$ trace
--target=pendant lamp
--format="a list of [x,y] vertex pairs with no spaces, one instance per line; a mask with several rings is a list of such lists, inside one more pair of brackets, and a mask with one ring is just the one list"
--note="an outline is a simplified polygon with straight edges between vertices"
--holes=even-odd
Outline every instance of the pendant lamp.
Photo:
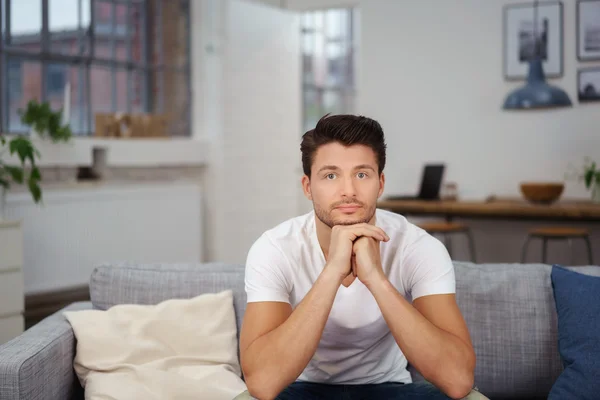
[[503,107],[506,110],[536,109],[545,108],[570,107],[572,103],[567,93],[559,87],[549,85],[546,80],[541,58],[539,55],[539,47],[537,35],[537,17],[538,1],[536,0],[534,4],[534,28],[535,54],[529,62],[529,69],[526,84],[510,93],[506,98]]

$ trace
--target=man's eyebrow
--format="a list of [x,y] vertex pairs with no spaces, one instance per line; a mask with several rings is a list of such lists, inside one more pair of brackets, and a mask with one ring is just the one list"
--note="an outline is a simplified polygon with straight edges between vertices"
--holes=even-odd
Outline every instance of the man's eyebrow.
[[340,168],[334,165],[325,165],[319,169],[317,173],[319,173],[325,170],[339,170]]
[[362,164],[360,165],[359,165],[354,168],[355,170],[362,169],[369,169],[373,171],[375,171],[375,169],[370,165],[366,164]]

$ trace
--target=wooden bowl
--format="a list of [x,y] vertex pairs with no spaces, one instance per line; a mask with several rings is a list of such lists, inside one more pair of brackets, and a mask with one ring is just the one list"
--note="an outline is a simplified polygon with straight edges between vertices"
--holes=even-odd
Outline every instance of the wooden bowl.
[[564,184],[559,182],[524,182],[520,184],[521,192],[527,201],[534,203],[539,204],[550,204],[558,200],[564,189]]

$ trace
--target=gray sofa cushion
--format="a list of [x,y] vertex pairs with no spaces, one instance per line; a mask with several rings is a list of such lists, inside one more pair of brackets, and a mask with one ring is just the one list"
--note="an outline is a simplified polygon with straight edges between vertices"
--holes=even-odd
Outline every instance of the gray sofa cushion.
[[[490,398],[522,398],[547,397],[552,385],[563,369],[557,345],[557,319],[551,282],[551,266],[542,264],[474,264],[466,262],[455,262],[455,268],[457,284],[457,301],[469,327],[477,357],[476,376],[476,384],[480,390]],[[600,275],[600,267],[575,267],[577,271],[594,275]]]
[[204,293],[214,293],[231,289],[234,297],[234,308],[239,332],[246,305],[246,296],[244,288],[244,267],[240,265],[235,265],[220,263],[192,264],[140,264],[124,262],[97,266],[92,273],[90,283],[90,297],[95,308],[105,310],[117,304],[156,304],[162,301],[174,298],[191,298]]

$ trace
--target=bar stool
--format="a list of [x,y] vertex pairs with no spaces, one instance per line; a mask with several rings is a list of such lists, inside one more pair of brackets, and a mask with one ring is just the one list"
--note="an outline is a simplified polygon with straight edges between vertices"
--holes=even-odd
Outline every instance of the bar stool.
[[523,245],[521,261],[524,264],[529,244],[532,239],[542,239],[542,262],[546,265],[547,253],[547,242],[551,240],[567,240],[571,251],[571,258],[572,256],[572,239],[582,239],[585,241],[587,249],[589,265],[593,265],[591,244],[590,242],[589,233],[587,229],[567,227],[543,227],[539,228],[535,228],[530,230]]
[[444,222],[426,222],[418,224],[418,226],[426,231],[433,236],[441,235],[443,237],[443,241],[447,248],[451,258],[452,258],[452,247],[450,240],[451,235],[458,234],[463,234],[467,236],[471,261],[476,262],[474,243],[473,237],[470,229],[467,225],[460,223],[442,221]]

